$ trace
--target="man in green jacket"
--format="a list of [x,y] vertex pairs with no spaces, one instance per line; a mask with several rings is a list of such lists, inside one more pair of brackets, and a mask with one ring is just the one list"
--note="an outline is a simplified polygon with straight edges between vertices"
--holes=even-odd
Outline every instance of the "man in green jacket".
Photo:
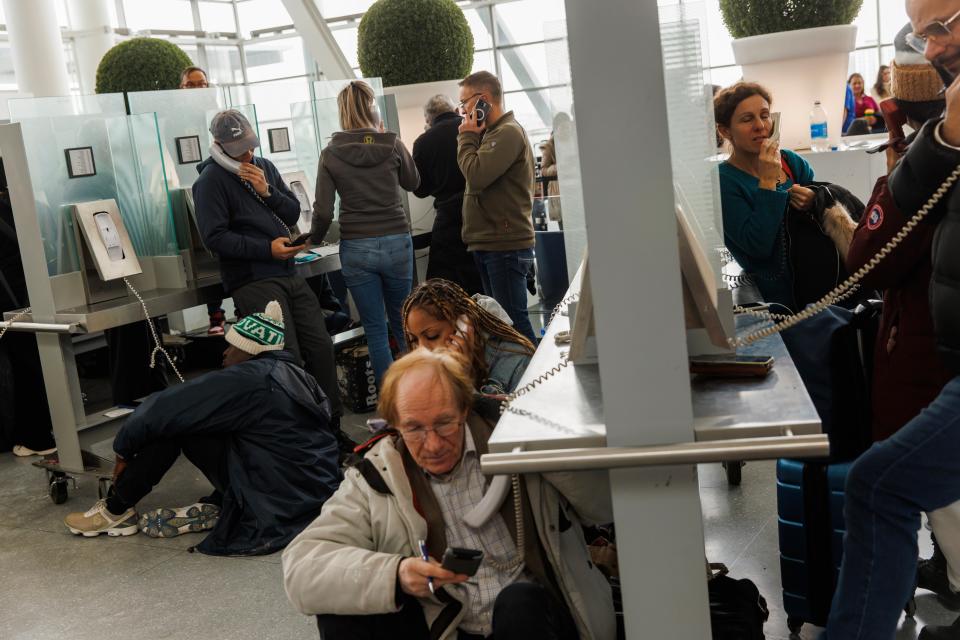
[[526,276],[533,266],[535,238],[531,215],[534,180],[534,160],[526,133],[511,112],[503,112],[502,90],[499,80],[490,72],[480,71],[470,75],[460,82],[459,109],[465,118],[459,128],[457,160],[466,181],[464,196],[462,238],[478,266],[485,293],[493,297],[508,313],[516,330],[536,344],[536,338],[527,313]]

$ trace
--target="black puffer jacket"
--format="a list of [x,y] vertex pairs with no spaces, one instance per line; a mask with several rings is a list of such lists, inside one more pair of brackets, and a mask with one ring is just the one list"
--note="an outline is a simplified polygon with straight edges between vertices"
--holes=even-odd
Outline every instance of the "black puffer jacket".
[[[939,353],[950,370],[960,375],[960,190],[955,185],[930,213],[924,224],[938,224],[933,243],[933,275],[930,286],[930,300]],[[912,215],[921,208],[960,163],[960,150],[948,148],[935,140],[935,127],[939,126],[939,121],[932,121],[925,125],[890,178],[890,189],[898,206],[905,214]]]

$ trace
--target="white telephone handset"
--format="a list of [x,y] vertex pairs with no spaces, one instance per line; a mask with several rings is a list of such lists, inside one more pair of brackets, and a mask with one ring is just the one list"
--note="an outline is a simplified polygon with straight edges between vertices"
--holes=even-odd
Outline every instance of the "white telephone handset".
[[228,171],[235,174],[239,174],[241,163],[227,155],[219,143],[213,142],[209,148],[210,155],[216,163]]
[[111,261],[119,261],[125,259],[120,236],[109,213],[104,211],[94,213],[94,218],[101,238],[107,250],[107,254]]
[[308,195],[302,182],[298,180],[290,182],[289,186],[300,204],[302,214],[303,213],[313,212],[311,207]]

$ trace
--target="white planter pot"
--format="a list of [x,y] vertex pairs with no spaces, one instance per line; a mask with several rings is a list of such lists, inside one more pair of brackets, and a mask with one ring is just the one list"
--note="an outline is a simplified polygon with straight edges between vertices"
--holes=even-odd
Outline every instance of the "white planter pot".
[[744,80],[759,83],[769,90],[773,99],[772,110],[781,112],[781,147],[793,149],[810,148],[809,115],[816,100],[820,100],[828,118],[828,130],[831,143],[835,144],[840,141],[847,74],[849,66],[849,54],[855,49],[857,28],[854,24],[830,26],[768,34],[733,40],[735,61],[742,66]]

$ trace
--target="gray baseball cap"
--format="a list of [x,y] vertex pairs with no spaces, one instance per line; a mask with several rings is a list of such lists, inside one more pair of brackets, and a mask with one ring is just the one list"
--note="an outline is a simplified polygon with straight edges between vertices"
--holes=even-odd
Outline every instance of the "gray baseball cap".
[[226,153],[231,156],[239,156],[250,150],[260,146],[260,141],[254,129],[247,118],[239,111],[231,109],[217,113],[213,118],[209,130],[215,140],[220,143]]

